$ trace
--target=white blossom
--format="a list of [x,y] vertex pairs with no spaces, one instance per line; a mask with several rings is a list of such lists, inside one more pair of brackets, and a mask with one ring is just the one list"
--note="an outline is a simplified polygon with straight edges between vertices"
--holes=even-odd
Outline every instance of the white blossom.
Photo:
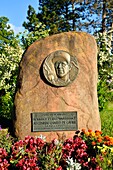
[[46,136],[45,136],[41,134],[38,136],[35,137],[38,138],[39,138],[45,141],[46,141]]
[[72,158],[68,158],[68,160],[66,161],[68,164],[67,170],[81,170],[81,164],[76,162],[76,158],[73,162],[73,159]]

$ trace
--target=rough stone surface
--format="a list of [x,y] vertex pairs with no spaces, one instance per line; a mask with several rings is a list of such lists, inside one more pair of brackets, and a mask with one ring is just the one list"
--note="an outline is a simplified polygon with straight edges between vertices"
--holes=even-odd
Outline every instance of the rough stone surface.
[[[41,134],[46,136],[47,140],[50,140],[56,137],[60,136],[72,137],[75,133],[74,131],[48,132],[31,132],[31,112],[52,112],[73,111],[77,111],[78,115],[78,129],[83,129],[81,128],[96,130],[100,130],[101,128],[100,117],[98,109],[97,88],[97,48],[95,40],[92,36],[86,33],[78,32],[67,32],[65,33],[57,34],[35,42],[30,46],[24,54],[22,60],[20,64],[20,71],[17,91],[15,97],[15,117],[14,121],[15,133],[19,138],[24,139],[25,135],[37,136]],[[42,73],[42,64],[47,55],[57,50],[63,50],[68,52],[77,58],[79,66],[79,72],[77,77],[74,82],[65,87],[53,87],[47,84],[43,78]]]

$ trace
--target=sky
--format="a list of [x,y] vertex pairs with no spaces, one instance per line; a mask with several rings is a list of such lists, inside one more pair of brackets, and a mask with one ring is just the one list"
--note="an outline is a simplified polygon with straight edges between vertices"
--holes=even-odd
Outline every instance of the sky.
[[8,18],[9,20],[9,24],[10,24],[12,29],[13,29],[15,33],[19,33],[17,32],[22,31],[25,29],[22,26],[23,23],[26,19],[28,7],[28,5],[31,5],[36,11],[37,13],[38,9],[39,0],[0,0],[0,16],[4,16]]

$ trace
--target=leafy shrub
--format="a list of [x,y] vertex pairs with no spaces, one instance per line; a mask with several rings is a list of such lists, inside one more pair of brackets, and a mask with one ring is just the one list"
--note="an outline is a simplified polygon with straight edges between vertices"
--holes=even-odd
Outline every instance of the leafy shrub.
[[39,165],[38,164],[39,168],[41,166],[43,170],[50,169],[59,169],[57,168],[62,169],[58,167],[60,166],[59,165],[62,155],[62,143],[56,139],[52,140],[52,142],[48,143],[47,144],[46,142],[41,152],[39,151],[38,150],[39,154],[39,163],[38,161]]
[[111,40],[110,39],[109,33],[108,35],[106,31],[106,34],[99,33],[96,38],[98,47],[98,95],[99,107],[100,111],[104,109],[106,106],[107,101],[111,99],[111,89],[113,89],[113,55],[111,51],[111,46],[109,45]]
[[5,149],[9,154],[10,152],[10,150],[14,141],[13,137],[8,133],[8,129],[2,129],[0,126],[0,148],[1,148]]
[[96,157],[98,163],[100,167],[104,170],[105,169],[106,170],[107,169],[112,170],[113,168],[113,147],[105,146],[107,145],[103,145],[101,146],[97,146],[98,148],[98,153]]

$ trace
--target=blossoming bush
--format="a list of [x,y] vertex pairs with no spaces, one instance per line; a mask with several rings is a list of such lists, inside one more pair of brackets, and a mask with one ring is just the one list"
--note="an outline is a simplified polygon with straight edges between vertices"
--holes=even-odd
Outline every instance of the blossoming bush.
[[3,118],[10,120],[8,119],[11,119],[11,114],[13,110],[14,97],[16,86],[17,79],[19,66],[19,63],[21,59],[23,52],[24,52],[20,44],[20,41],[17,35],[15,35],[13,29],[12,31],[11,27],[9,23],[9,19],[7,17],[1,16],[0,17],[0,116],[1,120]]
[[7,170],[13,169],[14,170],[100,170],[113,169],[113,137],[105,136],[102,135],[102,132],[98,131],[93,132],[92,130],[85,131],[84,129],[80,131],[76,131],[76,132],[73,138],[68,139],[64,140],[64,141],[60,139],[61,140],[54,139],[50,142],[46,142],[41,135],[41,137],[36,137],[26,136],[24,140],[20,140],[13,143],[10,149],[10,152],[7,152],[4,146],[0,148],[0,169]]
[[98,94],[99,110],[101,111],[106,108],[107,104],[108,101],[112,100],[112,96],[113,82],[113,54],[111,46],[111,34],[110,36],[109,32],[105,32],[104,34],[100,33],[98,33],[96,37],[95,37],[97,41],[98,51],[98,84],[97,88]]

